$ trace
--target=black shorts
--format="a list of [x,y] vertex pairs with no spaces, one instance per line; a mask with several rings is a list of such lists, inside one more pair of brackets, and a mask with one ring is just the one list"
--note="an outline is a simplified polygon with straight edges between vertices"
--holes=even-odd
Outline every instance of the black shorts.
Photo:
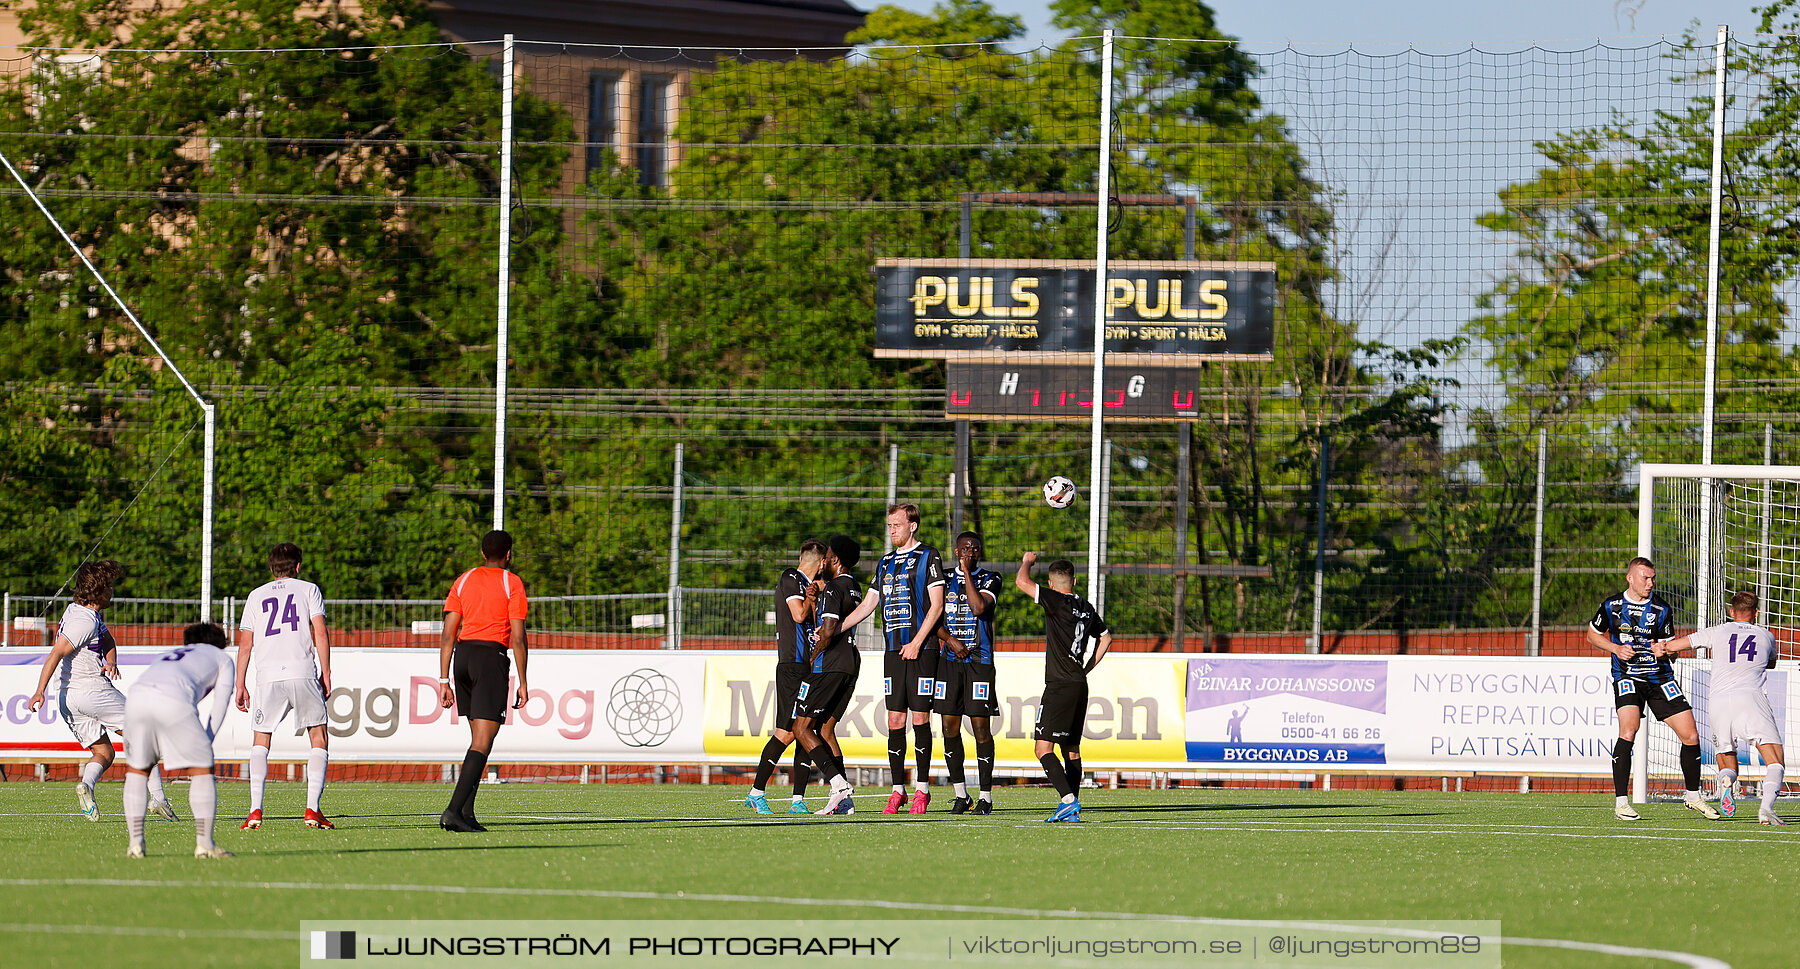
[[931,712],[935,699],[935,687],[939,656],[939,651],[922,649],[917,660],[903,660],[898,650],[884,653],[884,693],[886,697],[886,708],[890,711],[910,710],[917,712]]
[[1646,703],[1658,721],[1666,722],[1673,716],[1693,709],[1675,679],[1662,684],[1656,684],[1644,679],[1624,677],[1614,680],[1615,710],[1634,706],[1641,712]]
[[1086,681],[1049,683],[1045,686],[1038,711],[1038,718],[1033,734],[1033,740],[1047,742],[1067,748],[1079,748],[1085,723],[1088,694],[1088,687]]
[[452,675],[459,716],[466,719],[482,719],[504,723],[507,709],[510,667],[505,646],[496,642],[476,640],[458,640],[453,648]]
[[932,711],[943,716],[963,716],[963,698],[967,690],[969,664],[941,653],[934,688]]
[[794,709],[794,718],[809,717],[815,729],[829,721],[839,719],[846,710],[855,692],[856,675],[845,672],[810,673],[800,687]]
[[790,731],[795,717],[796,703],[801,685],[809,674],[810,665],[782,661],[777,664],[775,683],[775,730]]
[[962,692],[962,715],[973,718],[992,718],[999,716],[999,705],[996,690],[996,667],[992,664],[970,663],[964,665],[964,684]]

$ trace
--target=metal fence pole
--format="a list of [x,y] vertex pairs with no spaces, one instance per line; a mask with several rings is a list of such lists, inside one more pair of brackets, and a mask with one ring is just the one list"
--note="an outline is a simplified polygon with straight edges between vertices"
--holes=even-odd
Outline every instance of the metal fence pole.
[[1536,480],[1532,607],[1532,624],[1528,656],[1542,656],[1542,606],[1544,566],[1544,544],[1547,456],[1547,429],[1540,427],[1537,445],[1537,475]]
[[673,649],[681,648],[680,550],[681,529],[684,513],[684,441],[675,444],[672,507],[670,539],[668,601],[666,605],[666,635],[665,648]]
[[1088,589],[1096,607],[1100,609],[1103,516],[1098,494],[1104,487],[1103,433],[1104,365],[1108,287],[1106,282],[1108,269],[1109,188],[1111,184],[1113,59],[1114,51],[1114,33],[1109,27],[1103,33],[1099,117],[1099,166],[1096,199],[1097,225],[1095,247],[1095,301],[1093,309],[1092,412],[1090,449],[1088,555]]
[[892,540],[886,537],[885,518],[888,509],[897,503],[898,466],[899,462],[899,444],[890,444],[886,500],[883,510],[884,555],[893,550]]
[[502,71],[502,97],[498,271],[497,336],[494,466],[494,491],[493,528],[504,528],[505,468],[507,429],[506,413],[508,390],[510,252],[510,220],[512,200],[514,70],[514,35],[507,33],[503,40]]
[[1184,570],[1188,560],[1188,537],[1189,493],[1191,489],[1191,448],[1192,442],[1191,423],[1181,422],[1176,425],[1178,450],[1176,483],[1177,493],[1175,521],[1174,563],[1175,567],[1173,608],[1174,620],[1173,649],[1177,652],[1185,652],[1185,609],[1188,578]]
[[1308,645],[1308,653],[1322,653],[1325,547],[1327,536],[1327,492],[1329,473],[1329,438],[1321,435],[1317,501],[1317,532],[1315,556],[1315,582],[1312,632]]
[[[1710,202],[1709,251],[1707,273],[1705,358],[1701,464],[1713,464],[1717,357],[1718,306],[1724,131],[1726,51],[1730,28],[1720,25],[1717,32]],[[1700,511],[1700,558],[1696,588],[1697,626],[1703,628],[1708,624],[1713,587],[1716,582],[1712,566],[1714,556],[1713,507],[1715,500],[1713,479],[1704,478],[1700,480],[1703,502]]]
[[0,599],[0,648],[11,647],[12,616],[11,595],[9,590]]
[[[1090,593],[1094,608],[1104,616],[1107,578],[1103,568],[1108,560],[1109,521],[1111,498],[1113,454],[1113,441],[1106,439],[1102,445],[1101,475],[1099,494],[1095,502],[1098,507],[1099,527],[1095,534],[1098,544],[1098,561],[1102,567],[1090,573]],[[1090,560],[1095,559],[1094,555],[1090,553]]]
[[[1770,542],[1773,480],[1764,478],[1759,539],[1758,598],[1766,610],[1769,591],[1769,548]],[[1763,464],[1768,466],[1773,464],[1773,422],[1765,422]]]

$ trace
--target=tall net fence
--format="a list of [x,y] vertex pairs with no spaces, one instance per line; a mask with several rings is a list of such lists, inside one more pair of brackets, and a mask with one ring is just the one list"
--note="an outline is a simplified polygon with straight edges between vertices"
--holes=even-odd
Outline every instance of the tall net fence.
[[[492,521],[499,341],[495,253],[510,243],[504,513],[534,595],[647,597],[618,614],[682,618],[683,640],[765,634],[765,606],[687,590],[766,589],[803,539],[842,531],[880,550],[890,501],[918,504],[923,540],[947,549],[958,529],[982,532],[1001,569],[1025,551],[1087,559],[1087,508],[1104,502],[1103,600],[1120,632],[1167,649],[1304,649],[1321,583],[1320,649],[1519,653],[1541,623],[1543,652],[1581,652],[1580,629],[1636,540],[1631,470],[1641,461],[1700,458],[1713,39],[1448,54],[1260,49],[1254,42],[1115,39],[1108,180],[1102,184],[1102,41],[747,51],[515,43],[511,145],[502,144],[505,48],[447,42],[426,21],[348,22],[307,16],[265,27],[287,50],[241,50],[241,31],[150,17],[136,25],[137,51],[95,50],[41,27],[45,47],[0,54],[0,147],[219,411],[215,597],[256,585],[266,548],[291,539],[306,548],[308,573],[333,596],[431,600],[472,560],[475,537]],[[1,185],[0,321],[15,351],[0,357],[0,587],[48,596],[89,550],[127,562],[129,595],[184,596],[195,591],[200,555],[198,410],[13,183]],[[1796,196],[1780,149],[1796,52],[1791,40],[1733,42],[1726,142],[1733,177],[1725,239],[1715,460],[1792,460],[1794,340],[1785,322],[1794,245],[1780,228]],[[1108,249],[1124,283],[1099,295],[1128,329],[1097,401],[1079,344],[1033,350],[1023,311],[1052,308],[1073,335],[1091,318],[1100,195]],[[881,280],[918,272],[892,303],[975,342],[947,360],[942,352],[889,353],[876,330]],[[1266,346],[1216,347],[1242,293],[1206,273],[1266,273]],[[957,383],[1043,366],[1042,383],[958,427]],[[1112,400],[1102,490],[1089,488],[1090,428],[1080,420]],[[1083,488],[1075,508],[1050,509],[1038,487],[1055,473]],[[1161,415],[1132,411],[1127,377],[1168,398]],[[1535,520],[1542,505],[1544,573],[1534,596]],[[1003,635],[1035,632],[1024,609],[1001,616]],[[611,629],[571,612],[567,631]]]

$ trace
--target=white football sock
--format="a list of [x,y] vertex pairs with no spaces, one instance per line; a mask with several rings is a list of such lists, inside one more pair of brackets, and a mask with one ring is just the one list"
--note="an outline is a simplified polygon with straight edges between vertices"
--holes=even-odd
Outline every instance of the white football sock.
[[103,772],[103,767],[97,762],[91,760],[83,765],[80,776],[80,783],[92,790]]
[[124,783],[123,806],[128,832],[129,844],[140,845],[144,843],[144,831],[149,797],[147,776],[133,772],[127,772]]
[[1775,800],[1783,785],[1784,773],[1784,764],[1769,764],[1766,769],[1766,774],[1762,786],[1761,809],[1772,812]]
[[196,844],[198,848],[209,849],[215,847],[213,836],[216,808],[216,789],[213,775],[209,772],[191,776],[189,803],[196,829]]
[[792,802],[798,803],[803,802],[805,799],[803,795],[792,795]]
[[916,780],[914,786],[916,792],[927,792],[929,788],[929,782],[925,780]]
[[747,793],[752,797],[765,796],[766,791],[754,787]]
[[987,801],[991,802],[992,798],[990,790],[981,790],[979,793],[979,799],[983,801]]
[[320,809],[320,800],[326,780],[329,757],[327,748],[313,747],[309,753],[307,771],[307,807],[317,813]]
[[269,771],[270,748],[262,746],[252,746],[249,759],[249,775],[250,811],[256,811],[262,809],[265,787]]
[[1061,801],[1064,804],[1073,803],[1076,799],[1075,795],[1072,793],[1067,795],[1062,796]]
[[904,794],[904,783],[895,783],[893,786],[893,792]]
[[1717,778],[1718,788],[1722,792],[1732,787],[1738,777],[1737,770],[1726,768],[1718,771]]
[[163,779],[160,764],[152,766],[147,775],[147,788],[149,798],[153,800],[165,800],[166,796],[163,785]]
[[841,790],[849,790],[853,787],[842,773],[834,775],[830,780],[831,787],[834,791]]
[[960,799],[967,798],[968,794],[966,783],[955,783],[953,786],[955,797]]

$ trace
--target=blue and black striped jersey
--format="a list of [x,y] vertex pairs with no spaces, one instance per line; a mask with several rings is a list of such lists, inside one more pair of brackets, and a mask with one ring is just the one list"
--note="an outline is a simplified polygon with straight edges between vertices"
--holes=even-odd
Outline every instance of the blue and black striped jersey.
[[[881,596],[880,608],[887,651],[901,651],[919,632],[918,626],[929,609],[929,588],[945,583],[938,551],[928,546],[916,544],[909,549],[889,552],[878,563],[871,588]],[[934,641],[928,640],[923,649],[937,649]]]
[[789,605],[789,600],[803,600],[805,591],[812,580],[797,568],[789,568],[783,572],[776,588],[774,612],[777,630],[777,646],[780,662],[805,663],[811,638],[810,632],[816,624],[816,613],[803,623],[794,621]]
[[1628,677],[1659,684],[1672,681],[1675,677],[1670,659],[1654,657],[1651,650],[1654,643],[1675,638],[1672,606],[1659,595],[1652,593],[1648,602],[1633,601],[1622,592],[1604,600],[1590,623],[1590,627],[1616,644],[1632,645],[1635,655],[1629,663],[1616,655],[1611,658],[1611,673],[1614,681]]
[[[970,647],[968,659],[959,659],[952,650],[945,650],[940,661],[956,661],[989,665],[994,664],[994,621],[1002,578],[995,572],[979,569],[966,581],[961,569],[951,570],[946,580],[945,605],[945,626],[949,632]],[[971,595],[986,599],[986,611],[977,618],[970,606]]]

